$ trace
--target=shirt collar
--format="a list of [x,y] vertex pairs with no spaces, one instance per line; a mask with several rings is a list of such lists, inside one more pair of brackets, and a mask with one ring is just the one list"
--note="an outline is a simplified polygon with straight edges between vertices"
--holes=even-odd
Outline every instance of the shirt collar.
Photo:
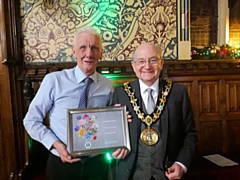
[[148,86],[142,82],[143,81],[139,79],[140,88],[141,94],[145,93],[146,89],[150,88],[154,90],[154,92],[157,92],[158,94],[159,86],[159,78],[154,82],[155,83],[150,86]]
[[[77,83],[79,83],[83,81],[86,77],[86,76],[81,70],[78,66],[76,66],[74,71],[75,77],[77,81]],[[96,83],[97,83],[98,75],[96,71],[95,70],[94,74],[93,74],[90,76],[92,80]]]

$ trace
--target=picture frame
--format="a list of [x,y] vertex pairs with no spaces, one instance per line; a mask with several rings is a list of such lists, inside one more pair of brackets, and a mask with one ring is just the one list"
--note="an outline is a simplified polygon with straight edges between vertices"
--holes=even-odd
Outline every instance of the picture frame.
[[126,106],[112,106],[108,107],[100,107],[80,109],[67,109],[67,149],[70,154],[74,157],[89,156],[98,154],[102,154],[106,152],[112,152],[119,148],[123,148],[131,150],[130,144],[128,124],[126,109]]

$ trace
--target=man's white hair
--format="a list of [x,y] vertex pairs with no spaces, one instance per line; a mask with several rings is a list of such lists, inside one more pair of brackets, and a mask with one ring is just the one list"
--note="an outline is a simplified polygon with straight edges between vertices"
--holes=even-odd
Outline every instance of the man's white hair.
[[91,33],[89,34],[95,35],[99,38],[101,46],[102,44],[102,40],[100,34],[96,31],[97,30],[92,27],[86,26],[81,28],[80,28],[76,31],[73,41],[73,45],[75,45],[78,35],[84,32]]

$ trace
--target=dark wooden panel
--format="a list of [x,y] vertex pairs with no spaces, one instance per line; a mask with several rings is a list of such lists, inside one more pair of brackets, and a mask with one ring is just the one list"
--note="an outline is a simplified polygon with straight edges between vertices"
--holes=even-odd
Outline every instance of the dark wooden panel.
[[[1,82],[3,81],[0,81],[0,111],[1,109],[0,114],[0,159],[4,159],[4,146],[3,131],[2,132],[3,127],[2,123],[3,119],[2,116],[3,116],[2,114],[3,110],[2,112],[3,103],[2,105],[3,100],[1,94],[3,94],[2,89],[3,88],[1,88],[3,84]],[[5,174],[4,161],[0,161],[0,167],[3,167],[1,168],[0,169],[0,179],[4,179],[5,176],[6,178]],[[0,79],[2,79],[3,78],[2,73],[2,71],[0,71]],[[0,67],[1,69],[1,64]]]
[[223,143],[222,142],[222,126],[221,122],[214,122],[208,121],[210,122],[201,122],[199,132],[201,135],[199,138],[199,153],[202,154],[208,154],[222,152]]
[[226,110],[228,113],[239,112],[240,114],[240,80],[238,81],[229,80],[225,82],[226,86]]
[[230,121],[228,121],[227,126],[227,136],[228,148],[229,152],[240,152],[240,120],[238,119],[237,118],[234,122],[234,120]]
[[204,81],[206,82],[201,81],[197,84],[199,84],[199,106],[200,114],[211,115],[215,114],[214,115],[219,114],[219,105],[218,107],[219,99],[219,82],[217,81]]

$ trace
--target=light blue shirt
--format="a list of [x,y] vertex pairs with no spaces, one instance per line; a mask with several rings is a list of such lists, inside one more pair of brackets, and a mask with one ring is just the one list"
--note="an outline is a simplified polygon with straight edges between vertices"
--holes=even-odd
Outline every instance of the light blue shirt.
[[[67,145],[67,109],[78,108],[79,98],[85,82],[82,82],[86,76],[77,66],[74,68],[57,72],[50,73],[45,76],[35,97],[30,104],[29,109],[24,119],[23,123],[29,135],[34,139],[40,142],[48,149],[54,154],[59,156],[56,149],[51,149],[54,142],[58,140]],[[103,107],[108,106],[112,104],[112,99],[113,87],[111,81],[97,72],[96,72],[90,77],[94,80],[90,85],[88,96],[88,107]],[[45,118],[47,111],[49,115],[50,128],[47,128],[43,123],[43,119]]]

